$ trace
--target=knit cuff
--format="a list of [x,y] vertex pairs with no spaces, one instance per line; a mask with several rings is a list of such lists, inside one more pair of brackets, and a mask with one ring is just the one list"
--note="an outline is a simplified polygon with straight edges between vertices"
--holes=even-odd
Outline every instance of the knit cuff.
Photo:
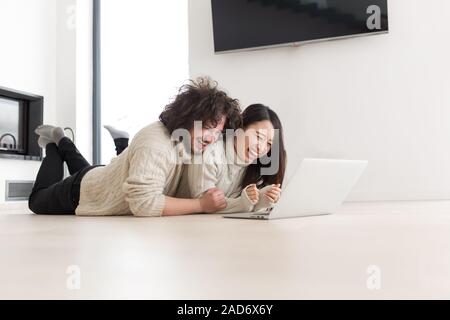
[[244,190],[241,193],[240,197],[239,197],[242,209],[241,211],[248,212],[252,212],[254,208],[254,204],[252,203],[250,199],[247,195],[244,188]]
[[275,204],[271,202],[268,198],[264,193],[265,192],[267,187],[260,190],[259,191],[259,199],[258,203],[254,206],[254,211],[266,211],[269,209],[273,208]]
[[141,217],[161,217],[164,209],[165,207],[165,195],[160,195],[154,196],[150,204],[145,205],[134,202],[129,202],[130,208],[134,216]]
[[163,196],[158,198],[158,200],[155,204],[155,211],[160,213],[157,215],[161,218],[165,207],[166,200],[166,196],[164,194]]

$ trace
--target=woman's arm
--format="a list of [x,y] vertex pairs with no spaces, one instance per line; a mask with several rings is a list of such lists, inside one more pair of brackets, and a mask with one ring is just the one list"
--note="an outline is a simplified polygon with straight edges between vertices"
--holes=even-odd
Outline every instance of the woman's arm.
[[260,190],[259,191],[259,199],[258,201],[254,207],[253,211],[256,212],[264,212],[274,207],[279,200],[281,193],[280,185],[271,185],[265,187]]
[[252,212],[254,209],[254,205],[247,195],[243,189],[240,196],[236,198],[232,198],[226,197],[225,199],[226,203],[226,207],[221,210],[217,211],[217,213],[233,213],[248,212]]

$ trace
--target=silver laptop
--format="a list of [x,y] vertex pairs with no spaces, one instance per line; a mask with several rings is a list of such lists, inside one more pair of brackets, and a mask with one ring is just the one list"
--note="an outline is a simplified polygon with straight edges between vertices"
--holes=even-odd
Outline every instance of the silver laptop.
[[276,205],[270,212],[264,213],[259,212],[255,213],[245,213],[227,214],[222,217],[229,218],[254,219],[267,220],[300,217],[332,214],[340,207],[366,168],[368,161],[350,160],[320,159],[304,159],[295,169],[283,189],[280,201]]

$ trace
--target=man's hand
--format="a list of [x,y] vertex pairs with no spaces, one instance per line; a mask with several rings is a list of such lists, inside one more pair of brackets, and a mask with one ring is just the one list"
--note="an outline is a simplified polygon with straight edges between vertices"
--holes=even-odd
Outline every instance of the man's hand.
[[257,187],[256,184],[251,184],[245,188],[245,191],[252,204],[255,205],[259,200],[259,192]]
[[205,192],[201,198],[200,199],[200,205],[202,209],[202,212],[207,213],[213,213],[224,209],[228,206],[227,205],[224,194],[222,191],[217,188],[212,188]]

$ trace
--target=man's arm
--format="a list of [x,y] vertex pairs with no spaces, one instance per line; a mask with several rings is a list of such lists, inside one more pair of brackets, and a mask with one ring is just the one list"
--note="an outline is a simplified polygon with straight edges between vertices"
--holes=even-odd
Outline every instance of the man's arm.
[[141,147],[132,151],[129,170],[129,175],[123,186],[123,189],[126,195],[126,199],[133,215],[143,217],[159,217],[164,213],[168,215],[184,214],[191,213],[200,212],[200,208],[199,199],[195,200],[183,199],[176,199],[168,197],[163,194],[164,187],[168,176],[174,165],[171,161],[170,155],[166,151],[145,147]]
[[129,176],[123,186],[127,201],[133,215],[143,217],[154,217],[182,215],[196,213],[210,213],[218,211],[226,207],[226,203],[223,193],[217,189],[208,190],[203,196],[197,199],[182,199],[165,196],[163,193],[164,186],[171,167],[170,160],[164,151],[147,148],[139,148],[133,152],[130,163]]
[[200,213],[201,211],[200,199],[182,199],[171,197],[165,196],[165,205],[161,216],[173,216],[190,214],[195,213]]
[[219,190],[214,188],[207,191],[201,198],[195,199],[182,199],[165,196],[165,205],[163,211],[162,216],[173,216],[190,214],[195,213],[212,213],[221,210],[225,209],[227,205],[223,193]]

